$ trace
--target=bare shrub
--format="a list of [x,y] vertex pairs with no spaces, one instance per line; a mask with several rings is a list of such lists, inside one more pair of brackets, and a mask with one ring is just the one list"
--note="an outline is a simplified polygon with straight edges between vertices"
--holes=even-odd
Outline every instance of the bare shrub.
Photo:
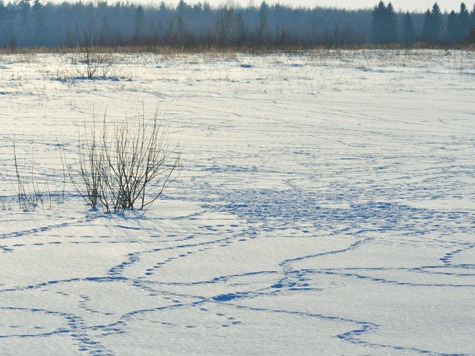
[[149,125],[143,113],[137,116],[134,126],[127,120],[119,124],[109,124],[105,114],[102,123],[102,128],[98,129],[95,120],[90,128],[86,124],[83,131],[84,136],[79,135],[77,168],[75,173],[70,169],[69,174],[74,186],[78,192],[92,209],[96,209],[100,206],[106,212],[123,212],[127,210],[145,210],[160,197],[166,187],[170,182],[173,174],[180,166],[180,154],[177,147],[170,149],[165,137],[167,130],[161,126],[156,113]]
[[96,124],[94,119],[93,126],[88,129],[84,124],[84,133],[85,141],[83,141],[80,132],[78,136],[78,161],[77,166],[80,179],[80,183],[77,182],[69,168],[68,170],[69,176],[76,190],[92,209],[96,209],[100,201],[101,181],[101,176],[103,173],[102,153],[98,151],[96,131]]
[[[43,208],[47,206],[51,207],[52,201],[52,196],[49,189],[40,188],[37,182],[34,164],[34,159],[31,163],[31,168],[29,172],[25,172],[25,165],[20,166],[17,155],[15,142],[13,142],[14,162],[17,187],[16,192],[18,204],[21,210],[28,211],[35,210],[39,205]],[[45,188],[48,188],[47,183]]]
[[112,54],[104,51],[99,48],[95,48],[90,46],[86,46],[81,50],[73,55],[71,63],[75,65],[76,75],[78,77],[91,79],[94,78],[103,78],[107,77],[112,68],[113,62],[113,58]]

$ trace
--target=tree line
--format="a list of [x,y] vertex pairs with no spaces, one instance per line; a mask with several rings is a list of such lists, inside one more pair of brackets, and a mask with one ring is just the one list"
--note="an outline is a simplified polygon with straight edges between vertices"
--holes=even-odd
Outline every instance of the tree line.
[[387,44],[399,42],[406,45],[410,45],[419,42],[430,44],[455,44],[474,43],[475,27],[475,5],[470,14],[466,6],[462,1],[458,14],[453,9],[449,15],[443,14],[437,2],[433,5],[432,9],[428,9],[425,13],[423,17],[422,27],[417,31],[411,14],[407,11],[402,17],[395,12],[391,2],[386,6],[382,0],[373,10],[372,15],[371,29],[373,43],[382,44]]
[[30,47],[125,46],[220,47],[253,48],[281,48],[292,47],[380,45],[394,44],[411,45],[457,45],[475,41],[475,3],[471,12],[463,2],[457,12],[442,13],[437,3],[425,13],[396,13],[391,3],[387,5],[382,1],[372,9],[352,10],[325,8],[296,8],[280,5],[269,5],[264,1],[258,6],[239,7],[226,5],[212,8],[207,2],[191,5],[182,0],[175,7],[167,5],[163,2],[157,6],[144,6],[118,2],[110,5],[106,1],[92,2],[64,2],[60,4],[43,3],[38,0],[22,0],[5,3],[0,0],[0,48]]

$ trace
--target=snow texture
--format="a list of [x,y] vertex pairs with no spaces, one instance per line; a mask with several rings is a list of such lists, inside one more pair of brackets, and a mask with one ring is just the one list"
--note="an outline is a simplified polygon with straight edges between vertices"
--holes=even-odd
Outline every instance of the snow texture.
[[[82,69],[66,55],[2,55],[0,70],[0,353],[4,355],[50,355],[265,354],[475,354],[475,119],[475,53],[462,51],[365,51],[319,51],[299,54],[263,55],[116,55],[106,77],[86,80],[80,74]],[[105,114],[111,124],[143,112],[152,117],[156,108],[168,127],[168,141],[181,144],[183,168],[179,176],[145,216],[138,213],[110,215],[89,211],[69,183],[61,199],[63,176],[60,149],[74,162],[78,130]],[[54,195],[43,207],[24,212],[17,206],[13,143],[22,169],[30,166],[39,188]]]

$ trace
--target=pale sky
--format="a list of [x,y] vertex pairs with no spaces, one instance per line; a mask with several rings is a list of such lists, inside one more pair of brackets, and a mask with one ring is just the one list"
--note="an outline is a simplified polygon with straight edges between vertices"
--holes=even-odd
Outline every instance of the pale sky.
[[[318,6],[325,7],[334,7],[352,9],[373,8],[380,0],[265,0],[269,4],[279,3],[285,5],[312,7]],[[397,11],[415,11],[424,12],[429,8],[431,8],[436,0],[391,0],[393,1],[383,0],[387,5],[390,1]],[[248,6],[250,3],[257,7],[263,0],[206,0],[211,6],[217,6],[227,4],[236,4],[242,6]],[[454,10],[458,12],[462,1],[454,0],[437,0],[437,1],[443,12]],[[145,5],[153,4],[157,5],[161,3],[161,0],[128,0],[132,3],[139,3]],[[474,4],[473,0],[464,0],[470,12],[473,8]],[[164,0],[165,3],[174,6],[180,1],[178,0]],[[200,2],[205,2],[205,0],[184,0],[188,4],[194,4]],[[113,3],[117,0],[108,0],[108,3]]]

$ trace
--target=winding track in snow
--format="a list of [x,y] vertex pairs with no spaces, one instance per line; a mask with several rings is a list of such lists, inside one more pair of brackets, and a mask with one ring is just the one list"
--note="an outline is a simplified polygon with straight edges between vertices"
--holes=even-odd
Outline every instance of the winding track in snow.
[[[332,77],[319,78],[320,65],[304,57],[297,67],[288,63],[297,59],[284,57],[280,64],[269,65],[269,57],[250,57],[242,60],[254,64],[248,68],[233,66],[224,77],[209,65],[230,66],[219,59],[179,63],[180,59],[126,81],[70,82],[51,80],[50,86],[75,89],[78,100],[70,103],[75,112],[89,112],[79,100],[107,100],[122,107],[124,94],[134,103],[159,97],[173,103],[168,115],[175,119],[186,140],[184,154],[185,168],[173,191],[165,196],[163,204],[179,209],[191,202],[191,211],[160,218],[160,212],[148,219],[81,217],[82,209],[72,211],[67,221],[45,222],[38,216],[39,226],[24,225],[18,213],[6,232],[0,231],[0,257],[25,265],[33,257],[64,264],[59,270],[47,269],[44,275],[39,271],[0,281],[0,314],[13,316],[0,326],[0,341],[21,349],[22,341],[64,337],[75,346],[74,352],[95,355],[121,354],[127,347],[118,348],[122,340],[130,342],[151,331],[152,335],[185,335],[193,330],[214,330],[206,336],[215,343],[220,333],[229,333],[229,352],[246,342],[246,330],[258,325],[264,340],[277,344],[260,345],[263,351],[275,351],[286,345],[277,341],[278,330],[261,323],[268,318],[282,319],[282,327],[292,320],[301,334],[312,320],[329,328],[309,331],[322,334],[334,353],[438,353],[475,352],[475,347],[456,324],[451,324],[463,344],[439,343],[416,330],[418,317],[429,325],[434,316],[417,312],[427,294],[439,295],[432,306],[449,319],[462,316],[460,309],[440,310],[454,297],[472,294],[475,283],[473,238],[475,231],[473,206],[458,206],[458,202],[471,201],[474,180],[472,122],[468,120],[475,110],[447,108],[442,97],[435,110],[422,111],[410,103],[398,113],[393,105],[407,103],[407,86],[419,104],[429,99],[424,87],[418,89],[411,71],[421,71],[420,83],[441,77],[439,90],[446,90],[457,72],[446,73],[444,69],[384,69],[385,63],[374,60],[375,71],[364,71],[333,61]],[[78,253],[88,259],[87,250],[96,252],[80,271],[53,253]],[[8,82],[14,105],[22,104],[20,83]],[[387,332],[392,322],[413,331],[414,341],[401,331]],[[414,298],[401,306],[391,300],[393,293],[405,298],[414,293]],[[309,351],[310,340],[295,337],[301,352]],[[149,347],[167,349],[166,341],[159,337]],[[50,99],[52,107],[65,97],[56,90]],[[189,347],[205,347],[198,337],[190,337]],[[389,92],[385,84],[396,81],[402,85],[399,90]],[[433,65],[446,62],[434,53]],[[43,294],[59,302],[52,307]],[[414,121],[404,115],[404,111],[423,121]],[[283,74],[281,66],[285,66],[286,85],[282,85]],[[456,90],[472,90],[467,83]],[[358,82],[358,76],[365,76],[367,84]],[[462,308],[474,309],[473,301]],[[55,211],[43,214],[48,219]]]

